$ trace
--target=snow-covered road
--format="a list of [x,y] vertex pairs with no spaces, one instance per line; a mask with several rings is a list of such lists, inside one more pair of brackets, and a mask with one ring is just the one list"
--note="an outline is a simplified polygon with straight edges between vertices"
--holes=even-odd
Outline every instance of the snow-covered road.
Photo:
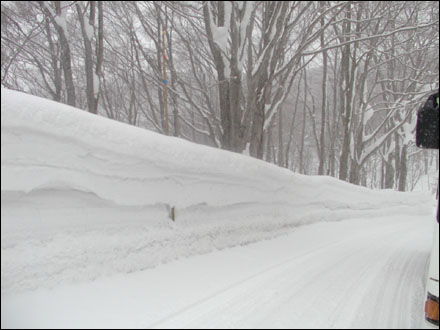
[[[415,328],[420,320],[424,275],[429,244],[425,244],[426,228],[419,228],[417,219],[409,217],[402,219],[378,218],[371,222],[359,221],[338,223],[334,225],[322,224],[301,229],[296,233],[261,245],[260,256],[257,252],[243,251],[243,267],[247,267],[246,258],[258,259],[263,267],[249,276],[157,322],[154,326],[175,328],[183,326],[189,328],[200,327],[293,328],[360,328]],[[267,250],[278,256],[276,262],[267,259]],[[219,274],[223,268],[229,268],[227,263],[216,267]]]
[[183,259],[140,272],[112,276],[85,283],[59,286],[53,289],[45,289],[2,296],[2,327],[48,327],[175,328],[416,328],[422,325],[425,274],[432,242],[433,220],[428,215],[397,215],[391,216],[318,223],[297,228],[289,234],[273,239]]

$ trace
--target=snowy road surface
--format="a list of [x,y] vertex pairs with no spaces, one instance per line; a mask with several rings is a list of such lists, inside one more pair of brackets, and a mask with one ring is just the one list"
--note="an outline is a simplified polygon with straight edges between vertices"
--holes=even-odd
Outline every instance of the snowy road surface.
[[183,259],[144,271],[98,279],[87,283],[63,285],[55,288],[3,295],[1,305],[2,327],[43,327],[182,328],[350,328],[418,328],[422,325],[425,275],[432,239],[433,220],[429,215],[399,215],[319,223],[297,228],[289,234],[270,240]]

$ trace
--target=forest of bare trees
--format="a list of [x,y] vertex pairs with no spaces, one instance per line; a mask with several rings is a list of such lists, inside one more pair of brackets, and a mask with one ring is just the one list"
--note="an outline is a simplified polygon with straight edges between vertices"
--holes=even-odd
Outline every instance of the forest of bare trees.
[[437,1],[24,1],[1,1],[1,86],[58,101],[113,119],[206,145],[246,154],[304,174],[330,175],[349,182],[374,188],[412,190],[430,169],[438,170],[438,151],[419,151],[414,144],[415,113],[428,95],[439,87],[439,5]]

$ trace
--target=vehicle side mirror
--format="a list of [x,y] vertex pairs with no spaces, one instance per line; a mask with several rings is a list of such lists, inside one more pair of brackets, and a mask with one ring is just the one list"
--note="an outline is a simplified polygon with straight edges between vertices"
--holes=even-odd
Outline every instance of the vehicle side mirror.
[[438,92],[430,96],[423,106],[418,112],[417,116],[416,137],[416,145],[422,148],[439,149],[439,106],[438,102],[439,96]]

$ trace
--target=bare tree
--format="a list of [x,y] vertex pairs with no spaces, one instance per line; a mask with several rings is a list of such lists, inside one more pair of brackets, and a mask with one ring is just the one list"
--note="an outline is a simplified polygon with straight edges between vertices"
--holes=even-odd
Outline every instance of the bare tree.
[[[76,8],[83,38],[85,55],[85,65],[87,89],[86,89],[88,108],[91,113],[97,114],[100,89],[100,78],[102,67],[104,51],[103,46],[103,42],[104,38],[103,33],[103,1],[88,1],[86,7],[82,6],[80,3],[76,3]],[[96,6],[98,10],[98,19],[97,38],[95,38],[95,26]],[[89,15],[88,20],[85,18],[87,7],[89,7]],[[93,53],[93,39],[96,39],[95,46],[95,57]]]
[[70,45],[67,38],[68,34],[67,27],[67,12],[71,6],[67,5],[62,6],[61,1],[52,1],[53,8],[48,2],[42,1],[38,1],[40,6],[50,20],[57,32],[61,50],[61,64],[63,68],[64,78],[67,96],[67,104],[74,106],[76,105],[75,89],[72,72],[72,65]]

